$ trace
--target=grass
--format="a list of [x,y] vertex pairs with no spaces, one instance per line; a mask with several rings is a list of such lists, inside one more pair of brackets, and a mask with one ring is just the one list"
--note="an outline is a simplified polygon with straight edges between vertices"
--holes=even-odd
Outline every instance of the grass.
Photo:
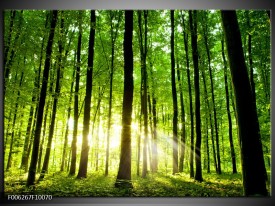
[[89,173],[87,178],[83,179],[78,179],[73,176],[69,176],[65,173],[51,173],[45,176],[44,180],[39,182],[34,188],[27,188],[25,185],[27,174],[23,174],[8,172],[10,173],[5,174],[5,190],[6,194],[44,194],[53,195],[53,197],[238,197],[243,196],[241,174],[232,174],[226,173],[219,175],[213,173],[209,174],[205,173],[203,174],[204,182],[198,182],[190,178],[188,174],[182,173],[174,175],[167,175],[163,173],[152,174],[148,174],[145,179],[135,175],[132,176],[133,189],[123,189],[115,188],[116,174],[112,173],[106,178],[102,173]]

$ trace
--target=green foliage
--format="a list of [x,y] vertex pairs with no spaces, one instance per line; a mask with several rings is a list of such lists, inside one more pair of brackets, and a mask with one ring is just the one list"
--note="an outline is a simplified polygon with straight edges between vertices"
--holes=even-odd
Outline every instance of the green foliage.
[[45,179],[37,184],[34,188],[27,188],[24,184],[27,176],[18,170],[5,174],[5,190],[6,194],[44,194],[53,195],[53,197],[125,197],[129,196],[134,197],[236,197],[243,196],[241,176],[240,174],[233,174],[225,173],[221,175],[203,173],[204,181],[201,183],[189,178],[189,175],[185,173],[179,173],[175,175],[166,175],[163,173],[149,174],[145,179],[134,175],[132,179],[133,188],[117,188],[114,186],[116,181],[116,173],[112,172],[107,178],[104,174],[97,172],[89,173],[87,178],[82,179],[78,179],[74,176],[67,176],[65,172],[51,173],[45,176]]

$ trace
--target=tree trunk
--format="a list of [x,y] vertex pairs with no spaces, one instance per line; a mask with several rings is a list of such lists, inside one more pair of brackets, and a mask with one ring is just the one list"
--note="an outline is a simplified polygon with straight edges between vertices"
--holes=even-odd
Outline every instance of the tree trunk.
[[[137,176],[140,176],[140,167],[141,151],[141,142],[142,126],[142,121],[143,109],[141,108],[143,108],[142,104],[140,108],[139,123],[139,131],[137,139]],[[140,96],[142,100],[142,90],[140,90]]]
[[64,138],[64,142],[62,156],[61,167],[60,171],[64,171],[65,161],[66,163],[67,151],[68,139],[69,127],[69,123],[71,112],[71,106],[73,93],[74,81],[75,75],[75,71],[74,69],[73,73],[71,85],[69,101],[69,106],[67,110],[67,121],[65,134]]
[[213,128],[212,113],[210,109],[210,106],[208,97],[208,93],[206,83],[205,71],[203,67],[202,69],[202,73],[204,89],[206,105],[207,107],[207,112],[209,116],[210,125],[211,137],[212,147],[213,153],[214,165],[216,173],[218,173],[217,164],[216,153],[214,141],[214,136],[213,132],[214,130]]
[[141,70],[142,74],[143,88],[142,92],[143,92],[142,96],[142,100],[144,120],[144,134],[143,153],[143,158],[142,177],[144,178],[146,177],[148,168],[148,119],[148,101],[147,90],[148,86],[147,75],[146,58],[147,54],[147,19],[148,11],[143,11],[144,17],[144,23],[145,27],[144,36],[144,46],[142,46],[143,44],[142,40],[141,19],[141,11],[139,14],[139,23],[141,39]]
[[[58,48],[59,46],[59,54],[57,60],[57,73],[56,80],[55,91],[53,95],[54,100],[53,101],[52,113],[50,126],[48,139],[46,151],[43,164],[41,173],[39,179],[40,180],[42,180],[44,178],[45,174],[48,170],[48,167],[50,158],[50,154],[51,150],[55,124],[56,114],[58,101],[61,88],[60,82],[62,77],[62,66],[61,66],[63,62],[62,59],[63,49],[62,40],[60,40],[59,43]],[[63,37],[64,29],[64,18],[62,18],[63,14],[63,11],[61,11],[61,21],[60,32],[61,38]]]
[[156,104],[156,99],[153,94],[152,105],[153,122],[153,131],[152,154],[152,172],[157,172],[158,168],[158,158],[157,141],[157,119]]
[[184,103],[183,94],[182,81],[180,77],[181,75],[179,68],[177,70],[177,75],[179,84],[180,96],[181,114],[181,121],[182,129],[181,134],[180,151],[179,171],[179,172],[183,172],[184,168],[185,149],[186,134],[185,123],[185,112]]
[[79,29],[78,42],[76,55],[77,57],[76,70],[75,81],[74,100],[74,120],[73,133],[73,137],[71,145],[71,159],[69,175],[74,175],[76,170],[76,165],[77,145],[77,137],[78,129],[79,109],[78,105],[79,99],[79,88],[80,74],[81,54],[82,31],[82,14],[80,10],[78,15],[79,21]]
[[112,45],[111,52],[111,59],[110,78],[109,95],[108,116],[108,120],[107,139],[106,153],[105,170],[105,176],[108,176],[109,171],[109,167],[110,143],[110,132],[111,128],[112,112],[112,107],[113,89],[113,82],[114,64],[114,58],[115,46],[118,30],[120,19],[120,13],[117,25],[114,32],[113,25],[114,14],[113,11],[109,11],[110,13],[110,17],[111,31],[110,29],[111,37],[111,47]]
[[178,173],[178,142],[177,131],[177,127],[178,119],[177,121],[178,116],[177,99],[176,87],[175,74],[175,66],[174,47],[174,10],[172,10],[170,11],[171,21],[171,77],[172,89],[173,109],[173,141],[172,145],[173,149],[173,174]]
[[[25,169],[27,173],[27,171],[30,151],[29,153],[28,150],[29,149],[32,142],[30,141],[34,127],[35,124],[36,112],[34,112],[34,110],[37,111],[38,107],[37,103],[39,96],[38,92],[40,87],[40,77],[41,73],[43,56],[45,40],[45,35],[44,35],[42,40],[42,44],[40,53],[40,57],[38,70],[36,70],[36,76],[34,82],[33,94],[32,98],[32,102],[29,115],[28,124],[26,132],[26,135],[24,144],[24,148],[22,156],[21,165],[21,169]],[[49,16],[48,13],[46,18],[45,25],[45,29],[47,28],[49,19]],[[36,105],[34,109],[33,105]],[[40,168],[40,167],[41,166],[37,167]]]
[[189,11],[190,19],[191,38],[192,48],[192,52],[194,67],[194,77],[195,97],[195,106],[196,126],[196,143],[195,152],[196,156],[195,159],[196,167],[195,176],[195,180],[199,181],[203,181],[202,175],[201,160],[201,132],[200,101],[200,97],[199,78],[199,74],[198,59],[199,53],[198,55],[197,40],[197,11],[193,11],[193,15],[192,16],[192,11]]
[[224,78],[225,84],[226,100],[226,104],[228,120],[228,128],[229,136],[230,148],[231,154],[232,168],[232,172],[233,174],[237,173],[236,160],[236,156],[234,146],[232,131],[232,124],[230,108],[229,95],[228,83],[227,76],[227,63],[225,58],[224,49],[224,39],[222,39],[222,54],[224,65]]
[[132,119],[131,117],[132,113],[133,91],[134,87],[133,80],[133,51],[132,47],[133,27],[133,10],[125,10],[125,28],[123,48],[124,48],[124,89],[123,100],[122,123],[121,144],[121,148],[119,168],[117,178],[115,185],[117,187],[132,187],[131,178],[131,123]]
[[[37,168],[37,172],[41,173],[40,172],[41,170],[41,165],[43,152],[43,148],[46,135],[46,131],[47,121],[48,111],[51,103],[49,102],[51,101],[48,101],[46,106],[45,113],[43,121],[44,121],[43,124],[43,129],[42,138],[39,149],[38,163]],[[50,115],[51,117],[51,114]]]
[[254,102],[245,62],[242,46],[241,36],[237,19],[236,11],[221,11],[223,27],[225,33],[232,80],[234,89],[236,103],[237,115],[239,130],[239,137],[241,153],[244,196],[253,196],[258,195],[267,196],[268,194],[265,181],[265,170],[259,125],[257,118],[256,104]]
[[[189,62],[189,58],[188,53],[189,53],[188,44],[188,34],[187,29],[185,25],[184,19],[184,15],[182,13],[182,23],[184,30],[183,36],[184,38],[184,43],[186,59],[187,78],[188,82],[188,86],[189,102],[189,109],[191,125],[190,124],[191,129],[190,140],[190,177],[193,178],[194,176],[194,121],[193,112],[192,93],[191,78]],[[190,16],[189,17],[190,19]]]
[[151,109],[152,111],[150,112],[152,121],[151,131],[152,135],[151,145],[152,149],[152,168],[151,168],[153,173],[157,172],[158,168],[158,160],[157,135],[157,113],[156,109],[157,101],[155,95],[155,81],[153,71],[153,64],[151,58],[150,61],[150,74],[152,87],[151,91],[152,95],[152,103]]
[[[207,152],[206,157],[206,163],[207,173],[208,173],[212,172],[210,170],[210,153],[209,144],[209,140],[208,125],[208,121],[209,123],[208,118],[206,114],[206,124],[205,122],[206,126],[206,140],[205,138],[206,146],[206,154]],[[207,111],[209,111],[208,109]]]
[[81,153],[79,168],[79,171],[77,177],[80,178],[86,178],[87,176],[88,155],[89,151],[89,146],[88,139],[90,123],[90,113],[91,107],[90,109],[92,93],[93,71],[94,50],[95,32],[95,27],[96,21],[95,10],[91,10],[91,25],[90,30],[89,45],[88,60],[88,64],[86,80],[86,92],[84,109],[83,128],[82,146]]
[[215,100],[214,89],[213,77],[212,73],[211,62],[210,52],[208,44],[208,32],[207,21],[207,16],[206,16],[206,20],[205,18],[204,20],[206,23],[204,27],[203,26],[204,37],[204,41],[206,49],[208,62],[208,66],[210,79],[211,89],[212,104],[214,117],[215,135],[216,139],[217,159],[217,173],[220,174],[221,174],[221,170],[220,151],[219,140],[218,127],[217,116]]
[[55,9],[52,13],[51,27],[50,28],[49,37],[46,50],[46,56],[43,75],[42,87],[41,87],[39,103],[38,108],[38,112],[35,131],[34,138],[32,154],[31,162],[30,164],[27,182],[27,186],[29,186],[34,185],[35,179],[38,156],[40,140],[40,136],[43,117],[45,101],[46,98],[47,84],[49,74],[51,58],[53,41],[54,37],[54,33],[57,21],[57,14],[59,13]]
[[12,127],[12,131],[10,145],[10,149],[9,153],[8,158],[6,169],[7,172],[10,169],[12,161],[13,148],[14,142],[15,129],[15,125],[17,118],[18,104],[20,103],[18,103],[20,96],[20,88],[22,85],[23,80],[24,76],[24,72],[22,71],[19,84],[19,89],[17,93],[17,95],[14,111],[14,115]]

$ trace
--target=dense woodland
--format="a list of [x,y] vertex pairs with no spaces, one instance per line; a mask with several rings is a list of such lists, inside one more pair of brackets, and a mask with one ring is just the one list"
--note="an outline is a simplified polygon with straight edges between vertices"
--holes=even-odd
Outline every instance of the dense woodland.
[[227,11],[209,10],[84,10],[80,11],[6,10],[4,14],[4,150],[5,192],[10,193],[51,194],[57,196],[256,196],[268,196],[270,192],[271,149],[270,138],[270,75],[271,71],[270,40],[270,11],[250,10]]

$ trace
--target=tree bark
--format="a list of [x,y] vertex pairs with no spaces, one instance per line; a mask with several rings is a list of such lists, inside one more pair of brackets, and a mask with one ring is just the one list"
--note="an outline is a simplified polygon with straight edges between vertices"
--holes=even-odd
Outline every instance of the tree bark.
[[123,48],[124,48],[124,88],[123,101],[122,122],[121,145],[120,160],[118,173],[117,178],[115,185],[117,187],[133,187],[131,181],[131,129],[132,113],[133,91],[134,87],[133,80],[133,51],[132,47],[133,27],[133,10],[125,10],[125,28]]
[[93,71],[94,51],[95,31],[96,21],[95,10],[91,10],[91,24],[90,31],[89,44],[88,61],[88,65],[86,79],[86,92],[84,109],[83,128],[82,146],[81,153],[79,168],[79,171],[77,177],[80,178],[86,178],[87,176],[88,155],[89,149],[88,137],[89,133],[90,121],[90,113],[91,107],[90,109],[92,93]]
[[196,143],[195,152],[196,156],[195,159],[196,167],[195,176],[195,180],[199,181],[203,181],[202,175],[201,160],[201,132],[200,101],[200,97],[199,78],[199,74],[198,57],[197,36],[197,11],[189,11],[190,19],[191,38],[192,48],[192,52],[194,67],[194,77],[195,97],[195,105],[196,125]]

